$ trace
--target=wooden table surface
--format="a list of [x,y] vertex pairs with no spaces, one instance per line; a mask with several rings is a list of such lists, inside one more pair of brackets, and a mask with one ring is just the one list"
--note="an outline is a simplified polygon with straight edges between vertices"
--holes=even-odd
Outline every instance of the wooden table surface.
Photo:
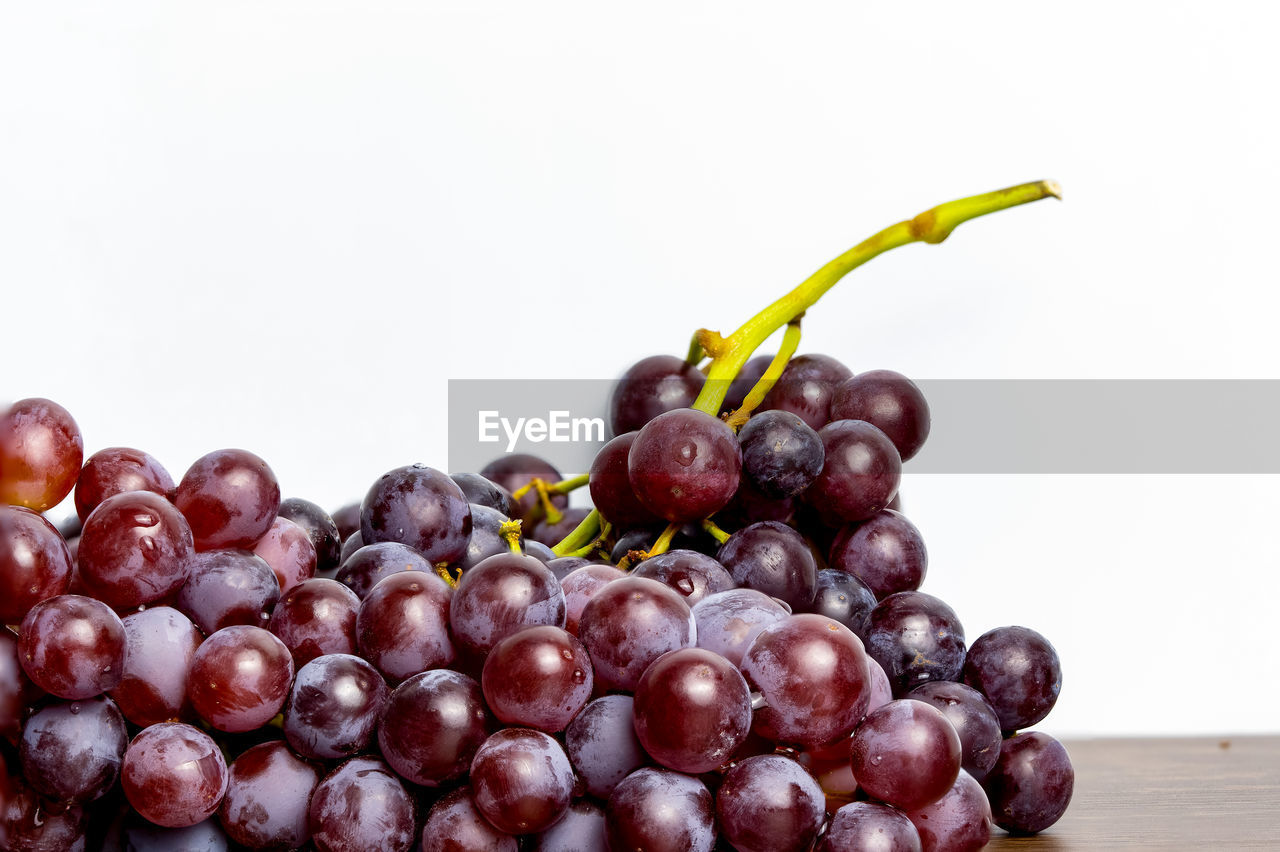
[[987,850],[1034,852],[1138,848],[1194,850],[1280,849],[1280,737],[1226,737],[1198,739],[1106,739],[1065,741],[1076,772],[1073,800],[1063,818],[1040,836],[1016,839],[996,828]]

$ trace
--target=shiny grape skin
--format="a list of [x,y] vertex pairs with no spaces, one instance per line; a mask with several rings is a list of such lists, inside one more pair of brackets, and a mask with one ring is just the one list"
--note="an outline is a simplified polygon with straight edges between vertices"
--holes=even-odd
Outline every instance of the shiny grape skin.
[[810,848],[825,820],[825,797],[817,782],[795,761],[779,755],[763,755],[748,758],[734,765],[725,776],[717,793],[716,809],[720,827],[726,839],[740,852],[801,852]]
[[416,825],[413,799],[396,776],[381,759],[370,757],[356,757],[345,762],[326,776],[315,789],[309,808],[309,825],[316,848],[328,852],[369,852],[376,849],[385,852],[407,852],[413,845]]
[[690,774],[709,772],[727,764],[750,732],[752,719],[752,699],[745,679],[733,664],[713,652],[696,647],[675,650],[661,656],[646,669],[634,692],[634,721],[636,732],[645,750],[659,763],[673,770]]
[[[339,561],[339,570],[354,553],[364,546],[363,537],[357,525],[357,527],[354,532],[344,539]],[[337,572],[335,572],[335,577],[337,576]]]
[[491,556],[464,573],[452,597],[449,617],[455,646],[477,655],[486,654],[496,643],[526,627],[542,625],[564,627],[566,611],[564,591],[550,570],[535,558],[508,553]]
[[1039,732],[1025,732],[1004,740],[999,759],[983,782],[991,807],[993,820],[997,825],[1013,834],[1035,834],[1056,823],[1066,811],[1073,793],[1075,773],[1066,750],[1056,739]]
[[716,556],[740,586],[751,588],[782,600],[795,610],[804,610],[812,604],[816,591],[818,567],[813,554],[802,536],[791,527],[775,521],[764,521],[743,528],[729,537]]
[[200,457],[185,473],[175,492],[175,503],[190,524],[197,549],[252,548],[269,529],[277,515],[280,504],[280,488],[274,473],[264,460],[246,450],[222,449]]
[[472,523],[470,505],[458,484],[443,473],[420,463],[395,469],[384,474],[371,486],[362,503],[361,516],[361,533],[365,544],[393,541],[412,547],[433,565],[440,562],[453,563],[464,556],[471,533]]
[[491,735],[476,752],[469,772],[475,806],[496,828],[511,834],[529,834],[544,831],[563,817],[568,810],[575,783],[572,766],[561,744],[546,733],[525,728],[505,728]]
[[576,636],[579,631],[581,615],[587,604],[594,595],[609,582],[626,577],[626,573],[610,565],[590,564],[573,570],[560,581],[566,600],[566,612],[565,629]]
[[50,702],[39,709],[25,723],[20,746],[20,755],[24,776],[35,789],[52,800],[63,803],[85,803],[99,798],[115,784],[128,740],[125,720],[113,702],[104,695],[89,699]]
[[722,404],[722,412],[728,412],[740,408],[746,397],[762,377],[772,362],[774,355],[756,355],[746,362],[729,386]]
[[911,380],[899,373],[888,370],[873,370],[858,374],[838,385],[835,389],[830,408],[830,420],[850,419],[867,421],[879,428],[896,446],[904,462],[915,456],[926,441],[930,430],[930,410],[922,392]]
[[356,619],[356,636],[360,654],[371,663],[393,684],[419,673],[451,664],[457,656],[448,629],[448,614],[453,591],[441,578],[433,573],[414,571],[391,575],[379,582],[360,605]]
[[33,606],[42,601],[67,592],[72,578],[73,566],[72,556],[65,541],[52,524],[30,509],[14,506],[0,506],[0,624],[18,624]]
[[411,677],[392,691],[386,703],[377,733],[379,748],[390,766],[409,782],[428,787],[437,787],[468,773],[475,752],[488,737],[493,725],[484,701],[480,685],[466,675],[443,669],[435,669]]
[[563,510],[559,521],[552,523],[545,517],[529,528],[524,540],[526,547],[531,543],[537,543],[552,547],[565,538],[578,527],[592,510],[586,507],[570,507]]
[[44,693],[27,676],[20,663],[17,636],[7,628],[0,626],[0,736],[15,746],[20,738],[22,721],[27,707],[34,704]]
[[743,462],[743,474],[767,497],[778,499],[795,496],[804,491],[820,473],[824,464],[824,450],[823,443],[817,432],[796,415],[787,411],[776,410],[761,412],[750,418],[739,433]]
[[918,591],[898,592],[885,598],[872,611],[867,630],[866,649],[883,667],[898,698],[924,682],[958,680],[965,658],[965,640],[963,628],[954,610],[938,598]]
[[164,497],[148,491],[134,491],[114,495],[101,502],[85,521],[77,552],[77,566],[83,587],[98,599],[118,609],[132,608],[164,598],[175,592],[187,581],[189,563],[195,551],[192,532],[184,516]]
[[421,832],[421,852],[518,852],[519,844],[517,837],[498,830],[476,809],[471,788],[464,785],[452,791],[437,801],[432,807]]
[[37,686],[57,697],[71,700],[88,698],[115,688],[123,677],[126,646],[126,635],[120,618],[105,604],[91,598],[77,595],[60,595],[41,602],[32,608],[23,620],[19,633],[19,657],[26,673]]
[[59,504],[72,490],[80,472],[83,459],[83,440],[79,427],[66,409],[54,402],[39,397],[15,401],[6,412],[0,412],[0,503],[26,507],[37,512],[43,512]]
[[815,852],[922,852],[921,840],[915,826],[903,812],[887,805],[871,802],[852,802],[837,810]]
[[141,727],[175,719],[188,719],[193,713],[187,694],[188,676],[196,651],[204,638],[192,621],[176,609],[160,606],[127,615],[122,620],[127,642],[122,681],[109,693],[125,718]]
[[691,550],[678,549],[668,551],[645,560],[631,572],[633,576],[646,577],[664,583],[682,595],[689,606],[694,606],[709,595],[737,588],[737,583],[727,569],[714,558]]
[[[514,453],[499,457],[482,468],[479,475],[512,493],[522,488],[536,477],[550,484],[564,479],[557,469],[542,458],[528,454]],[[522,519],[528,516],[531,509],[540,501],[537,492],[532,489],[513,503],[508,515],[513,519]],[[554,506],[562,509],[568,506],[568,495],[553,495],[551,499]]]
[[760,410],[782,410],[794,413],[813,429],[819,429],[831,420],[830,409],[836,387],[853,376],[852,371],[833,357],[817,354],[807,354],[792,357],[777,382],[765,397]]
[[942,711],[925,702],[908,700],[895,700],[867,714],[854,733],[852,744],[852,770],[862,789],[873,798],[907,811],[920,808],[938,800],[953,786],[960,771],[962,756],[960,739]]
[[5,766],[0,767],[0,848],[14,852],[85,852],[89,813],[79,805],[52,808],[24,779],[16,767],[10,768],[4,759]]
[[823,470],[803,496],[828,526],[870,519],[886,507],[896,494],[901,479],[901,462],[896,449],[886,436],[872,425],[861,421],[839,420],[824,426],[819,432],[823,442],[825,457]]
[[686,523],[707,518],[730,502],[738,487],[741,474],[741,451],[732,429],[722,421],[700,411],[682,408],[659,415],[641,429],[632,446],[628,459],[628,476],[637,499],[648,509],[668,521]]
[[283,596],[273,610],[267,628],[288,647],[294,660],[295,668],[299,668],[317,657],[327,654],[357,654],[356,628],[357,614],[361,605],[360,599],[348,586],[331,579],[313,578],[299,583]]
[[866,711],[868,713],[894,700],[891,683],[882,666],[868,654],[867,661],[869,676],[871,681],[870,694]]
[[762,694],[767,706],[755,713],[761,732],[778,742],[813,747],[846,736],[863,716],[870,696],[870,678],[861,641],[848,628],[838,622],[820,615],[801,614],[791,616],[762,630],[744,654],[741,668],[750,685]]
[[297,849],[309,840],[308,807],[313,791],[321,779],[320,768],[295,756],[283,742],[271,741],[254,746],[241,753],[229,767],[229,781],[225,797],[218,811],[219,820],[232,841],[256,849]]
[[1061,687],[1062,676],[1060,660],[1055,648],[1040,633],[1018,625],[991,629],[975,640],[966,657],[963,672],[963,681],[981,692],[990,702],[1004,731],[1013,731],[1032,726],[1046,717],[1056,703]]
[[178,828],[159,827],[135,816],[123,828],[123,847],[126,852],[225,852],[229,848],[226,834],[216,819],[210,818],[194,825]]
[[980,782],[994,765],[1000,754],[1002,739],[1001,726],[993,708],[981,693],[965,684],[946,681],[933,681],[912,690],[904,697],[929,702],[946,716],[959,736],[962,748],[962,768]]
[[187,616],[207,635],[232,625],[265,626],[280,597],[279,583],[269,565],[260,557],[243,550],[213,550],[194,554],[188,564],[188,579],[178,592],[176,607]]
[[362,600],[377,583],[386,577],[399,572],[416,571],[434,574],[433,566],[422,555],[409,546],[395,542],[383,542],[362,546],[345,559],[335,578],[352,589]]
[[694,605],[692,611],[696,621],[697,646],[713,651],[740,668],[743,655],[759,633],[770,625],[787,618],[791,613],[786,605],[763,593],[750,589],[735,589],[711,595]]
[[343,544],[354,534],[360,531],[360,522],[361,507],[359,502],[345,504],[330,515],[338,529]]
[[196,728],[182,723],[161,723],[145,729],[135,737],[126,749],[121,771],[121,784],[128,802],[146,819],[160,826],[179,827],[194,825],[209,817],[217,810],[227,790],[228,772],[222,752],[208,735]]
[[835,569],[823,568],[818,571],[814,601],[806,609],[811,612],[831,618],[850,628],[859,638],[865,641],[867,623],[871,612],[877,602],[874,594],[855,576]]
[[286,593],[297,584],[314,576],[317,565],[317,554],[308,532],[299,525],[284,517],[277,517],[267,532],[253,548],[253,552],[269,564],[278,581],[282,593]]
[[923,538],[914,524],[899,512],[885,508],[867,521],[842,527],[830,549],[829,566],[856,576],[872,590],[879,600],[897,592],[918,590],[925,577],[928,563],[928,554]]
[[924,852],[978,852],[990,842],[992,810],[982,786],[962,769],[951,789],[937,801],[908,813],[908,817],[917,829]]
[[556,557],[544,563],[552,572],[558,581],[562,580],[576,569],[595,563],[590,559],[582,557],[567,556],[563,557]]
[[564,817],[550,828],[533,838],[531,852],[594,852],[607,849],[606,818],[603,808],[586,798],[573,801]]
[[277,516],[292,521],[306,531],[316,554],[315,575],[330,575],[339,567],[342,541],[341,535],[334,519],[318,505],[300,498],[289,498],[281,502]]
[[654,525],[660,519],[639,501],[630,482],[628,467],[629,452],[639,431],[631,431],[616,436],[608,442],[596,453],[589,470],[589,489],[592,503],[604,518],[619,528]]
[[612,434],[616,436],[639,429],[664,412],[691,406],[701,391],[705,381],[704,375],[681,359],[671,355],[654,355],[643,359],[627,369],[614,386],[609,402],[609,416]]
[[637,736],[634,723],[634,698],[628,695],[606,695],[592,701],[574,718],[565,731],[566,751],[587,793],[600,799],[608,799],[615,787],[627,776],[650,761]]
[[798,501],[794,498],[773,499],[763,494],[747,477],[743,477],[732,500],[716,514],[715,521],[724,530],[735,530],[760,521],[775,521],[786,522],[792,519]]
[[452,566],[465,571],[487,558],[500,553],[511,551],[501,532],[501,526],[510,519],[496,510],[485,506],[473,504],[470,506],[472,517],[472,529],[466,553]]
[[283,730],[289,744],[300,756],[320,760],[339,759],[352,756],[367,749],[389,694],[386,683],[374,667],[359,657],[347,654],[332,654],[316,658],[298,670],[284,711]]
[[113,447],[96,452],[86,460],[77,480],[74,492],[74,500],[79,520],[83,523],[95,507],[110,496],[131,491],[149,491],[168,498],[175,492],[175,484],[170,474],[154,457],[140,450],[123,447]]
[[485,477],[475,473],[457,473],[450,476],[463,492],[468,502],[473,505],[481,505],[492,509],[509,518],[514,508],[514,499],[510,491]]
[[665,652],[696,645],[696,627],[691,610],[679,593],[654,580],[637,577],[628,577],[610,582],[593,596],[584,609],[580,620],[578,633],[592,660],[598,688],[633,691],[646,668]]
[[581,642],[566,630],[551,625],[526,629],[507,637],[495,645],[484,662],[481,684],[486,701],[495,716],[504,724],[532,728],[548,733],[560,732],[590,700],[594,682],[591,662]]
[[194,655],[188,679],[188,694],[194,711],[214,728],[231,733],[250,731],[263,726],[278,713],[286,701],[294,674],[293,660],[286,646],[275,636],[263,628],[243,625],[236,625],[221,629],[206,638]]
[[631,773],[616,786],[609,797],[606,809],[606,832],[609,850],[629,850],[642,849],[646,852],[711,852],[716,846],[715,807],[711,793],[703,782],[695,778],[665,769],[645,767]]

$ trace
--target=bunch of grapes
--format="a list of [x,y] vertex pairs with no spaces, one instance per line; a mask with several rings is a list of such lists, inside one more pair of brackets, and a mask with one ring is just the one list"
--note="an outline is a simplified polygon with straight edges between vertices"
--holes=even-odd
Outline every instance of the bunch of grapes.
[[[887,370],[854,373],[830,356],[793,356],[803,305],[793,300],[778,313],[787,328],[779,354],[747,361],[738,338],[701,332],[687,359],[655,355],[628,369],[609,402],[614,434],[585,475],[569,478],[535,456],[505,455],[477,473],[447,474],[420,464],[382,474],[360,502],[330,514],[306,499],[285,499],[268,463],[246,450],[222,449],[198,459],[177,483],[149,453],[117,446],[83,459],[83,437],[68,411],[47,399],[20,400],[0,416],[0,606],[7,629],[0,627],[0,850],[264,850],[738,850],[981,849],[995,824],[1013,833],[1038,833],[1063,815],[1072,793],[1073,769],[1061,744],[1031,728],[1054,707],[1062,681],[1058,656],[1046,638],[1025,627],[998,627],[968,645],[956,612],[919,588],[928,566],[924,542],[896,499],[903,464],[929,436],[929,407],[911,380]],[[73,493],[76,516],[56,528],[42,514]],[[587,487],[595,509],[568,508],[568,492]]]

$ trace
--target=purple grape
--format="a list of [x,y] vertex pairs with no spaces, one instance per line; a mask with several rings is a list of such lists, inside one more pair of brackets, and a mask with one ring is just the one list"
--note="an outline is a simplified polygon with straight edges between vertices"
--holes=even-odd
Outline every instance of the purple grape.
[[91,699],[52,702],[39,709],[27,721],[21,738],[20,755],[24,775],[32,787],[51,799],[63,803],[83,803],[98,799],[116,783],[128,739],[124,717],[109,698],[99,696]]
[[563,818],[550,828],[535,837],[530,852],[593,852],[607,849],[605,810],[587,799],[580,799],[573,802]]
[[637,497],[644,506],[668,521],[685,523],[709,517],[728,503],[738,488],[741,470],[741,452],[734,432],[722,421],[700,411],[681,408],[659,415],[643,427],[633,443],[628,460],[629,479]]
[[73,560],[67,545],[54,526],[38,514],[26,508],[0,505],[0,624],[19,624],[30,609],[40,602],[67,592],[73,572]]
[[955,612],[940,599],[922,592],[910,591],[896,593],[885,598],[873,609],[868,623],[866,649],[879,662],[889,677],[897,697],[926,682],[958,680],[965,658],[965,641],[963,629]]
[[915,852],[923,852],[920,836],[911,820],[903,812],[884,804],[869,802],[853,802],[843,806],[836,811],[825,834],[814,852]]
[[900,513],[886,509],[865,522],[844,527],[837,536],[830,550],[829,566],[855,576],[871,589],[879,600],[893,593],[918,589],[925,577],[928,561],[927,550],[918,529]]
[[335,580],[323,578],[313,578],[304,581],[290,589],[274,608],[267,626],[290,650],[296,668],[300,668],[319,656],[327,654],[355,654],[357,649],[356,632],[357,614],[361,605],[359,597],[347,586]]
[[830,408],[831,420],[861,420],[871,423],[887,435],[898,450],[903,461],[913,458],[927,439],[930,429],[930,411],[924,396],[916,385],[903,375],[890,370],[872,370],[857,375],[841,383],[835,389]]
[[566,616],[565,629],[577,636],[582,612],[591,598],[602,588],[611,581],[625,577],[626,573],[609,565],[590,564],[573,570],[560,581],[566,600]]
[[519,844],[517,838],[494,827],[475,806],[472,790],[468,785],[452,790],[434,804],[421,832],[421,852],[518,852]]
[[592,597],[582,612],[578,634],[591,657],[598,688],[633,691],[645,669],[665,652],[696,645],[696,627],[691,610],[679,593],[657,581],[639,577],[626,577],[609,583]]
[[78,518],[83,523],[98,505],[111,496],[132,491],[148,491],[167,497],[175,492],[175,484],[169,473],[155,458],[140,450],[122,447],[113,447],[96,452],[86,460],[75,483],[74,498]]
[[526,728],[506,728],[491,735],[476,752],[471,767],[470,778],[476,808],[499,830],[512,834],[529,834],[544,831],[564,816],[571,800],[575,781],[571,764],[560,743],[545,733]]
[[269,564],[276,577],[282,593],[287,592],[298,584],[315,576],[317,562],[317,553],[307,530],[287,518],[277,517],[269,529],[253,548],[253,552]]
[[990,802],[993,820],[997,825],[1013,834],[1033,834],[1045,830],[1060,819],[1070,803],[1074,786],[1074,770],[1065,748],[1054,738],[1040,732],[1025,732],[1004,740],[999,758],[983,783]]
[[629,367],[614,387],[609,403],[609,413],[612,434],[616,436],[639,429],[665,412],[691,406],[702,389],[706,379],[702,373],[681,359],[667,355],[654,355],[646,358]]
[[121,784],[126,797],[135,810],[150,822],[167,827],[190,826],[205,820],[217,810],[227,790],[228,772],[222,753],[210,737],[192,726],[180,723],[162,723],[145,728],[127,747],[121,770]]
[[409,546],[396,542],[382,542],[362,546],[345,559],[335,578],[352,589],[361,600],[366,597],[374,586],[383,579],[394,574],[407,571],[415,571],[434,574],[434,567],[422,555]]
[[331,516],[338,530],[345,547],[346,541],[360,530],[360,523],[361,507],[359,502],[353,502],[345,505],[334,511]]
[[677,771],[694,774],[712,771],[728,763],[737,748],[746,740],[752,721],[752,700],[746,681],[734,665],[717,654],[700,648],[685,648],[664,654],[646,669],[635,690],[634,721],[636,732],[645,750],[661,764]]
[[[536,478],[548,483],[555,483],[563,479],[560,472],[548,462],[536,456],[527,454],[513,453],[494,460],[481,469],[479,474],[512,493],[519,490]],[[531,489],[514,503],[507,515],[513,519],[525,519],[539,502],[539,497],[535,490]],[[568,506],[568,495],[553,495],[550,502],[558,508],[562,509]]]
[[[344,538],[339,561],[339,568],[358,550],[365,545],[362,535],[358,526],[352,534]],[[335,580],[337,575],[335,571]]]
[[720,827],[728,841],[740,852],[801,852],[810,848],[823,824],[825,817],[825,798],[817,782],[794,760],[775,755],[762,755],[748,758],[734,765],[725,776],[717,793],[716,809]]
[[852,770],[861,788],[871,797],[907,811],[920,808],[940,799],[955,782],[961,766],[961,745],[956,732],[942,712],[924,701],[896,700],[868,713],[854,732],[852,743]]
[[368,748],[389,693],[386,683],[374,667],[361,658],[344,653],[317,657],[298,670],[284,713],[283,730],[289,745],[301,756],[320,760],[350,757]]
[[860,639],[864,639],[870,615],[877,603],[875,594],[855,576],[836,569],[824,568],[817,572],[816,592],[812,603],[807,607],[808,611],[831,618],[850,628]]
[[194,655],[188,677],[188,696],[196,713],[216,729],[227,732],[246,732],[261,727],[279,712],[287,699],[294,674],[293,660],[286,646],[270,632],[258,627],[236,625],[219,630],[204,641]]
[[963,769],[949,791],[936,801],[908,813],[908,817],[917,829],[924,852],[978,852],[990,842],[992,810],[982,786]]
[[455,658],[455,650],[448,632],[448,616],[453,590],[437,574],[420,571],[395,573],[375,585],[360,606],[356,622],[356,632],[360,653],[392,682],[398,682],[421,672],[449,665]]
[[870,698],[865,712],[869,713],[893,700],[892,686],[882,666],[871,655],[866,656],[870,681]]
[[782,410],[794,413],[813,429],[819,429],[831,420],[830,409],[835,388],[854,375],[847,367],[835,359],[828,356],[817,354],[804,354],[791,359],[776,383],[765,397],[760,410]]
[[141,727],[175,719],[190,718],[192,712],[187,693],[188,675],[196,652],[203,638],[193,622],[180,612],[169,607],[153,607],[127,616],[122,620],[127,642],[123,678],[110,694],[126,719]]
[[1062,674],[1059,657],[1053,646],[1039,633],[1026,627],[1008,626],[993,629],[980,636],[970,648],[964,664],[963,677],[965,682],[979,691],[989,700],[1004,731],[1013,731],[1031,726],[1045,718],[1056,703],[1061,687]]
[[565,577],[579,568],[596,563],[592,560],[582,557],[567,556],[554,558],[544,563],[557,579],[559,581],[563,581]]
[[475,752],[490,734],[491,721],[485,706],[480,685],[467,676],[452,671],[437,669],[413,676],[393,690],[386,702],[377,733],[378,746],[389,765],[406,780],[422,786],[437,787],[468,773]]
[[606,831],[608,848],[612,850],[629,850],[642,849],[646,852],[712,852],[716,843],[716,824],[713,797],[703,782],[690,776],[659,768],[640,768],[616,785],[609,797],[606,809]]
[[508,552],[490,557],[464,573],[452,597],[449,618],[456,646],[482,657],[500,641],[526,627],[544,625],[564,627],[566,607],[563,589],[550,570],[537,559]]
[[339,567],[342,541],[341,535],[333,518],[318,505],[300,498],[290,498],[282,501],[277,516],[292,521],[305,531],[316,553],[316,561],[315,572],[317,576],[330,576]]
[[88,812],[77,804],[52,807],[27,783],[16,766],[10,766],[9,756],[6,752],[0,762],[0,848],[17,852],[83,852],[86,848],[86,833],[88,825]]
[[1000,723],[991,705],[980,692],[964,684],[947,681],[933,681],[912,690],[904,697],[928,702],[941,711],[953,725],[960,739],[962,748],[962,768],[980,782],[994,765],[1000,754],[1002,738]]
[[901,462],[896,449],[886,436],[872,425],[863,421],[839,420],[822,427],[819,434],[823,442],[825,457],[822,471],[804,495],[804,499],[815,508],[825,523],[830,526],[869,519],[885,508],[894,497],[900,484]]
[[776,521],[765,521],[748,526],[731,535],[718,552],[717,557],[739,585],[759,591],[783,601],[796,610],[805,609],[812,604],[816,590],[817,564],[805,540],[792,528]]
[[631,572],[633,576],[650,578],[667,585],[682,595],[689,606],[694,606],[709,595],[735,588],[737,584],[727,569],[712,557],[691,550],[679,549],[668,551],[645,560]]
[[576,637],[559,627],[542,626],[528,628],[505,638],[495,646],[485,660],[481,682],[486,701],[496,717],[505,724],[533,728],[549,733],[561,731],[587,703],[593,692],[593,671],[586,650]]
[[509,518],[514,510],[514,498],[509,490],[487,478],[475,473],[457,473],[450,476],[463,492],[467,500],[472,506],[479,505],[493,509]]
[[177,609],[187,616],[207,635],[233,625],[267,626],[273,610],[280,598],[279,582],[269,565],[259,556],[240,550],[213,550],[194,554],[190,561],[188,579],[179,591],[176,602]]
[[631,484],[628,471],[629,453],[639,431],[630,431],[613,438],[596,453],[589,470],[589,487],[592,503],[605,519],[620,528],[648,526],[658,522],[659,518],[639,501]]
[[12,745],[17,745],[21,732],[22,723],[27,707],[36,703],[44,692],[32,682],[23,669],[19,659],[18,638],[7,628],[0,628],[0,735]]
[[566,752],[583,783],[588,794],[606,800],[620,781],[648,762],[649,758],[636,735],[634,723],[634,699],[627,695],[607,695],[590,702],[569,724],[565,732]]
[[383,542],[398,542],[414,549],[433,565],[440,562],[453,563],[465,555],[472,527],[470,504],[456,483],[438,470],[418,464],[398,468],[383,475],[371,487],[362,504],[361,531],[365,545]]
[[508,517],[489,507],[477,505],[471,505],[472,529],[465,555],[454,566],[466,571],[490,556],[511,551],[501,532],[501,526],[509,521]]
[[265,535],[278,513],[280,502],[280,489],[275,475],[264,460],[245,450],[223,449],[204,455],[189,468],[176,488],[174,502],[189,523],[196,549],[201,551],[230,548],[251,548]]
[[320,768],[296,757],[282,741],[272,741],[254,746],[241,753],[230,766],[227,792],[218,813],[220,823],[233,841],[254,849],[293,849],[303,846],[309,840],[308,809],[313,792],[321,780]]
[[81,595],[59,595],[35,604],[23,619],[19,633],[19,656],[25,673],[40,688],[58,697],[71,700],[88,698],[115,688],[123,678],[127,636],[120,618],[104,603]]
[[745,476],[767,497],[781,499],[798,495],[806,489],[821,472],[824,460],[823,443],[817,432],[796,415],[788,411],[775,410],[762,412],[750,418],[739,433]]
[[323,779],[314,791],[309,808],[309,826],[316,848],[328,852],[368,852],[375,849],[387,852],[407,852],[413,846],[415,831],[415,810],[413,800],[400,781],[381,759],[369,757],[355,757],[342,764]]
[[696,624],[697,646],[716,653],[740,667],[743,655],[759,633],[767,627],[790,616],[789,607],[764,593],[751,589],[735,589],[710,595],[694,605],[692,610]]
[[735,530],[762,521],[788,522],[794,517],[797,498],[785,498],[777,499],[766,496],[745,477],[740,480],[739,486],[732,500],[716,514],[716,524],[727,530]]

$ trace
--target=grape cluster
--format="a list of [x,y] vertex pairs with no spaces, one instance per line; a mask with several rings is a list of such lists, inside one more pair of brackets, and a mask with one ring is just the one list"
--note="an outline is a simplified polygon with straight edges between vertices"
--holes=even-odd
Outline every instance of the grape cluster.
[[[794,357],[742,427],[694,408],[705,377],[679,358],[647,358],[625,374],[609,404],[617,434],[575,484],[587,486],[605,530],[573,556],[552,549],[586,514],[568,508],[561,473],[533,456],[505,456],[476,475],[409,465],[381,475],[359,504],[330,514],[305,499],[284,500],[270,466],[248,451],[224,448],[198,459],[176,484],[158,460],[134,448],[108,448],[84,460],[80,431],[67,411],[44,399],[18,401],[0,419],[0,602],[8,629],[0,629],[0,849],[640,850],[981,849],[993,824],[1020,835],[1041,831],[1062,816],[1072,794],[1073,770],[1061,743],[1031,728],[1054,707],[1062,675],[1051,643],[1027,627],[997,627],[968,644],[958,615],[944,602],[922,591],[928,551],[896,499],[903,464],[929,435],[929,408],[914,383],[889,370],[854,374],[832,357]],[[723,413],[738,407],[771,360],[749,362]],[[58,530],[42,514],[73,492],[77,516]]]

